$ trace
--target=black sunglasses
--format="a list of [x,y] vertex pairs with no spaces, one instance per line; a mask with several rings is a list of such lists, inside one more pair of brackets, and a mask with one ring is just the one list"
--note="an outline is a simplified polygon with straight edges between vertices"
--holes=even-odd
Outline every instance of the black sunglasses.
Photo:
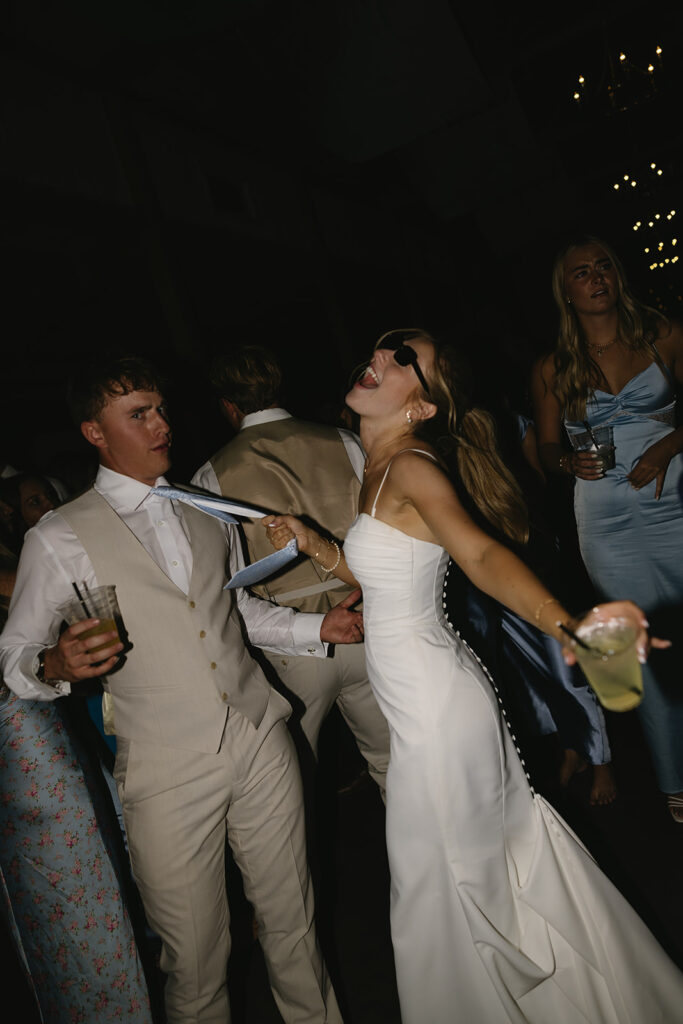
[[419,333],[411,331],[392,331],[380,338],[376,345],[376,349],[384,349],[393,351],[395,361],[401,366],[412,366],[426,394],[430,395],[429,387],[419,365],[416,351],[404,342],[420,337]]

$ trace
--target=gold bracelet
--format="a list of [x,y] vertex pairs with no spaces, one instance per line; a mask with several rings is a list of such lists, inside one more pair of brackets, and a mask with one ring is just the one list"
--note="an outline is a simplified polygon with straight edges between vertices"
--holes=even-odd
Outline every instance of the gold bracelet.
[[572,453],[564,453],[559,460],[559,466],[561,471],[573,476],[574,476],[574,472],[571,463],[572,457]]
[[[325,573],[333,572],[338,566],[340,562],[341,558],[341,550],[339,546],[336,541],[327,541],[326,543],[330,544],[336,548],[337,555],[336,560],[333,565],[329,568],[325,567],[322,562],[318,563]],[[313,556],[316,557],[316,561],[318,556]]]
[[543,608],[552,603],[560,604],[559,600],[553,597],[546,599],[539,604],[534,614],[534,619],[537,624],[540,624],[540,618]]
[[321,564],[318,557],[320,553],[322,543],[328,544],[329,542],[325,539],[319,536],[318,538],[319,542],[318,548],[314,555],[312,556],[315,561],[317,561]]

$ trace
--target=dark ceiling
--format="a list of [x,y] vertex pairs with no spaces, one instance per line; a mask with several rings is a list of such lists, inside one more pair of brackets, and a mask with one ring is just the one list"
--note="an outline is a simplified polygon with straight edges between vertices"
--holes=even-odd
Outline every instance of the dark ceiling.
[[[672,264],[652,273],[633,223],[676,208],[681,182],[681,4],[626,1],[570,6],[457,3],[438,0],[209,0],[191,6],[179,0],[63,0],[14,0],[5,19],[0,163],[8,276],[9,379],[17,394],[50,389],[64,367],[103,338],[125,334],[128,344],[201,365],[232,329],[263,335],[296,352],[306,364],[322,347],[334,366],[346,366],[377,329],[398,320],[453,315],[491,344],[522,347],[521,361],[546,340],[554,327],[547,280],[553,251],[566,234],[586,229],[612,239],[644,296],[672,308],[679,302],[680,278]],[[260,168],[256,177],[281,174],[304,211],[288,230],[271,187],[269,222],[282,221],[279,238],[247,223],[251,203],[237,179],[216,170],[222,160]],[[202,182],[184,157],[174,182],[150,169],[165,147],[169,169],[188,139],[202,151]],[[215,219],[188,214],[164,193],[208,192]],[[572,99],[581,73],[587,78],[579,104]],[[627,173],[638,185],[613,190]]]

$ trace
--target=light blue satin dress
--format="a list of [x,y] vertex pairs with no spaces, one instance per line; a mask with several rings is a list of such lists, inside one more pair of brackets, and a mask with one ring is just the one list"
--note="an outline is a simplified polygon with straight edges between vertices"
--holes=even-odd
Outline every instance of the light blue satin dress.
[[[567,666],[562,657],[561,646],[556,640],[533,626],[461,577],[466,593],[464,610],[472,635],[472,645],[481,655],[494,676],[520,732],[530,736],[540,736],[558,733],[563,746],[577,751],[591,765],[602,765],[611,761],[611,752],[603,713],[592,690],[578,666]],[[516,414],[520,447],[533,421],[521,414]]]
[[563,747],[575,750],[591,765],[600,765],[611,762],[611,752],[603,713],[592,690],[577,666],[566,666],[559,643],[468,583],[465,604],[472,645],[494,675],[505,702],[521,735],[540,736],[558,733]]
[[[596,388],[586,404],[586,417],[598,442],[615,444],[615,466],[597,481],[576,480],[574,505],[581,552],[588,573],[599,594],[608,600],[633,599],[649,617],[652,633],[675,641],[671,650],[653,652],[643,674],[645,695],[639,712],[661,791],[668,793],[683,792],[683,642],[680,635],[683,624],[683,454],[676,455],[669,464],[661,498],[655,501],[655,481],[636,491],[626,478],[645,451],[675,428],[675,397],[673,383],[667,371],[655,361],[629,381],[616,396]],[[591,439],[582,422],[564,420],[571,444],[577,450],[591,448]]]

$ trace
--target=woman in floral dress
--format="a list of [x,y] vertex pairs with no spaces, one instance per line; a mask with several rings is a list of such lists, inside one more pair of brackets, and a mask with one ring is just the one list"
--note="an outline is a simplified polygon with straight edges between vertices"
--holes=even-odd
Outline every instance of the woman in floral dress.
[[[54,703],[18,699],[0,680],[0,905],[8,923],[45,1024],[100,1024],[110,1021],[150,1024],[152,1020],[146,983],[129,916],[122,900],[121,888],[101,832],[81,764],[87,767],[86,757],[69,734]],[[4,546],[0,556],[0,627],[4,624],[13,574],[12,555]]]

